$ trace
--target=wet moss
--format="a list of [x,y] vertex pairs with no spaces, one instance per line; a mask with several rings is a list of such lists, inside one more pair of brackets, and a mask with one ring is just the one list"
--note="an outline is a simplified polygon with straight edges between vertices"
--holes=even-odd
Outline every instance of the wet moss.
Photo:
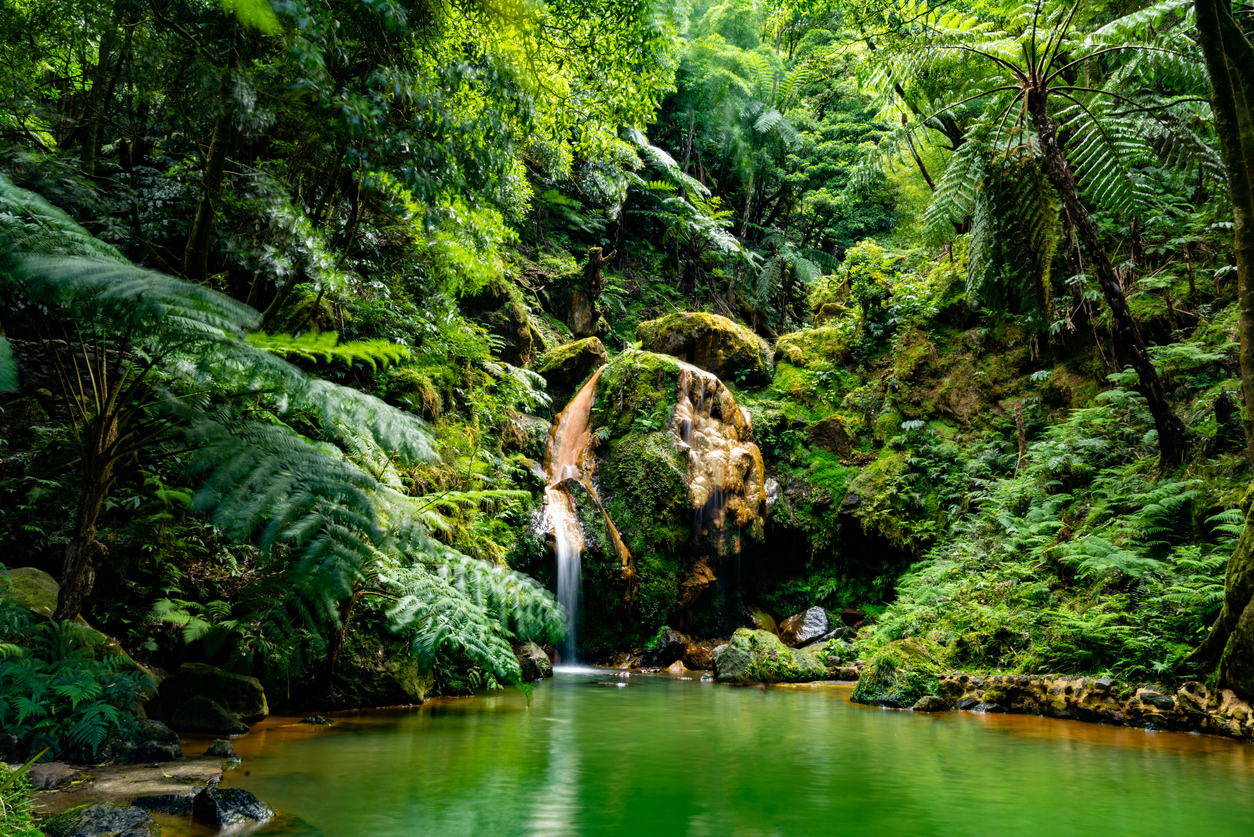
[[945,651],[937,644],[926,639],[912,638],[895,641],[883,647],[867,664],[851,698],[853,702],[902,708],[909,708],[921,697],[928,694],[939,694],[939,677],[945,670]]
[[765,341],[748,328],[720,315],[703,312],[677,312],[658,319],[643,322],[637,327],[636,336],[645,350],[675,356],[715,374],[721,379],[734,380],[753,385],[767,385],[771,378],[771,353]]
[[846,363],[854,341],[846,329],[834,326],[826,326],[782,335],[776,343],[776,362],[785,361],[794,366],[805,368],[817,362]]
[[641,430],[660,430],[665,426],[677,402],[680,365],[672,356],[636,350],[620,353],[606,368],[598,383],[596,403],[594,409],[594,427],[608,429],[608,437],[614,439],[626,436],[638,422]]

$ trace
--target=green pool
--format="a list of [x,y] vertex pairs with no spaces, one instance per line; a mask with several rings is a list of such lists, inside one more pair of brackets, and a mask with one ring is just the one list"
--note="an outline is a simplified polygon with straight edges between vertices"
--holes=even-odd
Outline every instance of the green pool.
[[1122,729],[1029,717],[949,713],[931,716],[854,706],[845,687],[733,688],[695,680],[562,673],[535,687],[530,703],[515,690],[467,699],[438,700],[416,709],[339,715],[331,728],[302,727],[287,719],[270,719],[236,745],[245,761],[224,783],[248,789],[291,818],[273,823],[263,833],[333,837],[416,837],[428,835],[692,835],[1097,835],[1254,835],[1254,746],[1212,737]]

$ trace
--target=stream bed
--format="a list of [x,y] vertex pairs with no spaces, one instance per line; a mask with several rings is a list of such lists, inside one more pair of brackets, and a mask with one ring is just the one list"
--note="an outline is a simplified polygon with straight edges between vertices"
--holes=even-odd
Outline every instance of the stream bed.
[[[295,718],[269,718],[234,745],[245,761],[222,784],[250,790],[284,815],[254,833],[290,837],[376,837],[548,835],[875,835],[881,837],[932,835],[1249,835],[1254,821],[1254,746],[1217,737],[1119,728],[1025,716],[946,713],[927,715],[858,706],[849,702],[850,686],[735,688],[707,682],[586,670],[535,684],[530,702],[515,688],[464,699],[436,699],[419,708],[339,714],[330,728],[303,726]],[[214,833],[164,817],[166,836]]]

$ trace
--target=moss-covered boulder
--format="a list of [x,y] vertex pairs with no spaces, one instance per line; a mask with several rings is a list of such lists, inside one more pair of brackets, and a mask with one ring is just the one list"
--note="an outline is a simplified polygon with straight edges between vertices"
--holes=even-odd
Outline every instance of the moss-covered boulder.
[[833,675],[828,664],[829,656],[835,665],[837,658],[830,655],[837,646],[827,643],[800,649],[790,649],[783,644],[778,637],[765,631],[741,628],[734,633],[728,643],[713,650],[714,677],[720,682],[737,684],[764,683],[807,682],[827,679]]
[[661,318],[644,322],[637,327],[636,336],[645,350],[677,357],[706,370],[725,380],[737,380],[754,385],[768,385],[771,375],[771,354],[767,343],[748,328],[719,315],[701,312],[673,313]]
[[554,394],[563,391],[570,392],[593,371],[608,362],[609,358],[604,345],[597,337],[590,337],[558,346],[546,352],[537,362],[536,371],[546,380]]
[[853,337],[847,330],[834,326],[827,326],[784,334],[776,342],[775,357],[777,361],[783,361],[798,367],[807,368],[817,362],[842,363],[847,360],[854,341]]
[[520,666],[521,676],[524,681],[528,682],[553,676],[553,668],[550,660],[543,650],[533,642],[525,642],[516,647],[514,652]]
[[408,651],[407,643],[397,639],[384,640],[386,627],[381,617],[373,615],[356,625],[349,631],[341,657],[332,677],[332,691],[339,700],[331,704],[321,700],[317,705],[306,705],[297,698],[295,702],[306,709],[374,707],[419,704],[423,703],[434,689],[433,673],[422,671],[414,655]]
[[254,677],[224,671],[213,666],[200,663],[184,663],[161,683],[157,697],[148,704],[148,714],[156,719],[170,722],[185,703],[198,696],[208,698],[241,720],[248,723],[259,721],[270,713],[263,685]]
[[594,410],[594,426],[598,429],[605,426],[613,440],[632,432],[665,431],[679,397],[679,381],[682,367],[673,356],[645,351],[631,350],[620,353],[607,367],[599,379]]
[[945,669],[945,650],[935,643],[924,639],[911,638],[891,642],[875,654],[865,667],[851,698],[852,702],[896,708],[910,708],[923,696],[940,694],[940,677]]

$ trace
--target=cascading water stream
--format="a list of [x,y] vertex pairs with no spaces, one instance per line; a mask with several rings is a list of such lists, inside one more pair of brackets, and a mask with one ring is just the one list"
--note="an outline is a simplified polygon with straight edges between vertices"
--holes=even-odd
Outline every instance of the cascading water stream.
[[558,575],[558,599],[568,613],[568,631],[561,650],[561,660],[568,665],[574,663],[576,656],[577,625],[581,583],[581,560],[585,544],[572,495],[562,484],[573,478],[586,488],[602,515],[614,549],[618,552],[627,575],[629,558],[626,548],[609,518],[605,514],[591,480],[590,460],[592,448],[591,412],[598,380],[603,370],[603,366],[596,370],[556,419],[546,450],[545,463],[548,484],[545,490],[548,517],[553,529]]

